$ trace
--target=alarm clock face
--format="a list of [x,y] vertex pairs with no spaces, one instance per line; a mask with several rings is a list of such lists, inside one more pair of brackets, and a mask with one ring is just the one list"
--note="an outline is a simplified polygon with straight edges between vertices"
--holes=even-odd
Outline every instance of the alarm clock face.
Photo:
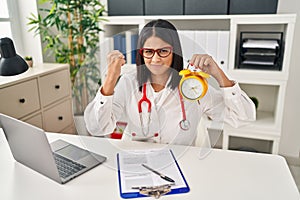
[[188,77],[182,81],[181,86],[181,92],[184,97],[190,100],[197,100],[202,97],[204,88],[203,87],[203,82],[199,78],[192,76],[194,77]]

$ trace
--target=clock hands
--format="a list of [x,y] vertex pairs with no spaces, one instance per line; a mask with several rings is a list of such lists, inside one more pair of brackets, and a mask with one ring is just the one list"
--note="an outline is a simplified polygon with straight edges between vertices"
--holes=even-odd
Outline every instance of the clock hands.
[[179,86],[180,91],[183,95],[183,96],[189,100],[197,100],[203,97],[205,94],[207,90],[207,83],[205,78],[209,78],[201,75],[200,72],[195,72],[191,71],[188,69],[184,69],[179,72],[179,75],[183,76],[180,82],[180,88]]

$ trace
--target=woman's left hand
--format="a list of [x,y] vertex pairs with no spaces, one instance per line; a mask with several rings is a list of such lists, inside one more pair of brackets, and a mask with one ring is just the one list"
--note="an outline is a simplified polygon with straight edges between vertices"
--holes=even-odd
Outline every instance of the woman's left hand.
[[228,78],[222,70],[217,64],[211,56],[207,54],[194,54],[189,62],[189,63],[197,69],[199,69],[204,72],[211,75],[212,76],[218,81],[220,87],[230,87],[234,85],[234,82],[228,79]]
[[204,72],[209,74],[215,77],[216,76],[217,76],[220,70],[219,66],[217,64],[211,56],[207,54],[194,54],[189,62],[189,63],[197,69],[199,69]]

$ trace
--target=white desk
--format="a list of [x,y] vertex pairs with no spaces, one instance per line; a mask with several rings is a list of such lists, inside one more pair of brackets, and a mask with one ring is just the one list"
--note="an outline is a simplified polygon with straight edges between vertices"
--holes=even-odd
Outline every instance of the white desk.
[[[212,150],[208,156],[203,159],[199,159],[200,148],[196,147],[173,146],[169,146],[173,151],[191,189],[190,193],[163,196],[161,199],[208,200],[252,200],[260,199],[269,200],[280,200],[284,199],[293,200],[300,200],[300,195],[284,158],[277,155],[246,153],[248,152],[243,152],[220,150]],[[90,137],[80,137],[72,135],[52,134],[48,133],[49,141],[61,138],[78,145],[85,146],[97,153],[107,156],[108,160],[103,164],[80,176],[63,185],[57,183],[14,161],[1,128],[0,130],[0,158],[1,162],[0,171],[0,199],[7,200],[39,200],[43,199],[80,200],[84,199],[93,200],[111,200],[122,199],[119,194],[118,178],[116,168],[116,152],[129,149],[158,148],[162,146],[149,143],[128,143],[126,144],[116,140]]]

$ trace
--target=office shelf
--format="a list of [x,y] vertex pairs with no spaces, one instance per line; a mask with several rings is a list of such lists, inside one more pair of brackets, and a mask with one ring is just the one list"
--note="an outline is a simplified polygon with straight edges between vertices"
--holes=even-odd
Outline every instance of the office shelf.
[[[196,32],[213,32],[216,36],[221,32],[227,34],[228,38],[224,44],[215,44],[223,50],[214,52],[207,48],[206,51],[213,56],[220,66],[230,78],[236,80],[244,91],[250,96],[255,97],[259,100],[259,106],[257,112],[257,120],[254,122],[236,129],[227,125],[222,127],[223,137],[223,148],[227,149],[229,145],[230,136],[263,140],[267,140],[272,142],[271,153],[278,153],[278,149],[281,132],[286,86],[289,75],[290,57],[291,53],[296,15],[294,14],[268,14],[264,15],[186,15],[182,16],[178,15],[174,16],[118,16],[106,17],[107,21],[101,23],[101,27],[106,31],[100,34],[100,40],[104,42],[115,34],[134,30],[138,32],[149,21],[160,18],[168,20],[176,26],[180,33],[194,34],[190,40],[198,40]],[[282,32],[282,61],[280,70],[241,69],[237,67],[240,49],[240,38],[241,32]],[[103,45],[101,55],[102,60],[101,65],[102,78],[104,78],[106,69],[106,55],[107,45]],[[129,62],[127,67],[122,71],[125,73],[129,70],[135,67]],[[184,55],[188,45],[183,44]],[[218,57],[222,53],[222,59]],[[199,53],[197,50],[193,53]]]

